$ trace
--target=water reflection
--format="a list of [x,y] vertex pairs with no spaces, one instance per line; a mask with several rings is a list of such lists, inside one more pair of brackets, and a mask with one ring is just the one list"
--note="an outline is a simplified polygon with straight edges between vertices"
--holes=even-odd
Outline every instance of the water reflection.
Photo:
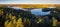
[[37,16],[41,16],[50,14],[51,11],[43,12],[42,9],[33,9],[32,8],[31,13]]

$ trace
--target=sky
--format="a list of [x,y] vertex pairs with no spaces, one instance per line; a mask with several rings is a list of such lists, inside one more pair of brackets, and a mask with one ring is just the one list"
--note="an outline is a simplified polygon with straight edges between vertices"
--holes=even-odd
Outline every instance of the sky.
[[26,3],[31,4],[36,4],[34,3],[39,4],[60,4],[60,0],[0,0],[0,4],[28,4]]

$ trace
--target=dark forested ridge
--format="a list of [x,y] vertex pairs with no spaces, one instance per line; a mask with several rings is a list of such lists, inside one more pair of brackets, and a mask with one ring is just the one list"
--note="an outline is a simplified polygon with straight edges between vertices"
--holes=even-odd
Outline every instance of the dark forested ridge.
[[[0,25],[1,25],[1,27],[60,27],[60,8],[53,8],[53,10],[51,10],[51,13],[49,15],[44,15],[44,16],[37,16],[31,13],[30,11],[19,10],[20,9],[17,10],[13,8],[8,8],[7,6],[6,7],[0,7]],[[46,10],[46,8],[44,8],[45,10],[43,10],[43,12],[47,12],[47,11],[50,11],[50,10]],[[46,11],[45,10],[46,10]]]

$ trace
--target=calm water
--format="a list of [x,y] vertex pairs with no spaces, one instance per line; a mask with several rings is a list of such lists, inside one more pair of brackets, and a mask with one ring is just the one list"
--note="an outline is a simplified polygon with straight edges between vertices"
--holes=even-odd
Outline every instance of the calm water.
[[50,14],[51,11],[43,12],[42,13],[42,9],[35,9],[31,10],[31,13],[38,16],[41,16]]

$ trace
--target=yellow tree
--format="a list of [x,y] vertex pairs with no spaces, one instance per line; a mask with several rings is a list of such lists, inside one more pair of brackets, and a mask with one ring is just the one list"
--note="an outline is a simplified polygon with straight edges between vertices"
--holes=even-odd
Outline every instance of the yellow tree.
[[53,19],[52,17],[53,22],[52,26],[55,26],[56,27],[58,22],[57,19],[56,20],[54,16]]
[[17,21],[17,23],[16,27],[23,27],[22,19],[20,17]]
[[37,24],[38,23],[42,23],[43,19],[40,17],[39,16]]

